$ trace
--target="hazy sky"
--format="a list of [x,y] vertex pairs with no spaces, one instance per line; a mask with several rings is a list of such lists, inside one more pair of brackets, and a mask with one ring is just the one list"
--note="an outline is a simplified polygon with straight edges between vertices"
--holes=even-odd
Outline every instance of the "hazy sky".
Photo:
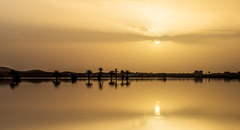
[[[6,66],[20,70],[37,69],[52,71],[56,69],[62,71],[68,70],[72,71],[85,72],[86,69],[90,69],[96,72],[98,67],[103,67],[105,72],[115,68],[143,72],[191,72],[196,69],[213,72],[234,71],[240,71],[240,62],[238,58],[240,55],[240,15],[239,0],[218,1],[213,0],[126,0],[64,0],[0,0],[0,66]],[[161,41],[156,45],[155,41]]]

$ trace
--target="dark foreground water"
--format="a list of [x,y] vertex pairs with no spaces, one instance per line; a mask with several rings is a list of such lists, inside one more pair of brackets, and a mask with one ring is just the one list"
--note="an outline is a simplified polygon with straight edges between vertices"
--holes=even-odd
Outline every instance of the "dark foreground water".
[[193,79],[170,79],[165,82],[162,80],[132,80],[127,84],[118,79],[117,86],[114,84],[109,84],[109,80],[104,80],[101,83],[95,80],[91,80],[89,85],[87,81],[80,80],[73,84],[71,81],[61,81],[61,85],[55,86],[52,81],[34,80],[23,81],[16,87],[10,87],[9,81],[0,81],[0,129],[3,130],[224,130],[228,129],[235,130],[239,130],[240,126],[240,84],[239,80],[211,80],[205,79],[199,82]]

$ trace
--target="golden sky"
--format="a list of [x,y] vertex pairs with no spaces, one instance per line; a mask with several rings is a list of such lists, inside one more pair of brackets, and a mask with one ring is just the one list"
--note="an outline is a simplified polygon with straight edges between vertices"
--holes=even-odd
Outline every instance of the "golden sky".
[[[19,70],[36,69],[36,68],[51,71],[56,69],[62,71],[68,70],[72,71],[85,72],[86,69],[91,69],[96,72],[98,67],[103,67],[106,72],[115,68],[143,72],[191,72],[196,69],[213,72],[234,71],[240,71],[240,61],[238,61],[240,42],[240,15],[239,0],[218,1],[213,0],[127,0],[65,0],[0,0],[0,66],[8,66]],[[157,45],[155,41],[161,41]]]

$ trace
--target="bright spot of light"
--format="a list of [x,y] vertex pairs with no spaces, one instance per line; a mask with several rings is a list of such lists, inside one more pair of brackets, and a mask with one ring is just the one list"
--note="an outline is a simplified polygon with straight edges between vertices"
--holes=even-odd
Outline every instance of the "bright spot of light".
[[155,41],[156,44],[159,44],[161,42],[159,41]]
[[158,116],[159,118],[160,114],[160,108],[158,104],[156,104],[155,107],[155,116]]
[[155,112],[158,113],[159,113],[159,107],[157,105],[155,108]]

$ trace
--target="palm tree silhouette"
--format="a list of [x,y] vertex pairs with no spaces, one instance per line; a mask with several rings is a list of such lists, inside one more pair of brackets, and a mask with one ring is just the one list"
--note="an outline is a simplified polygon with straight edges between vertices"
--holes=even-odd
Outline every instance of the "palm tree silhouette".
[[102,72],[103,69],[101,67],[98,69],[100,72],[98,76],[98,80],[101,80]]
[[114,72],[115,71],[110,71],[109,73],[111,76],[111,81],[112,83],[112,79]]
[[56,79],[55,81],[52,81],[55,87],[55,88],[59,87],[60,83],[61,84],[58,80],[60,76],[60,75],[59,71],[55,70],[53,73],[53,77],[54,75]]
[[88,83],[86,83],[86,85],[89,89],[90,87],[91,89],[92,83],[90,83],[90,74],[92,74],[92,71],[91,70],[87,70],[86,72],[88,75]]
[[86,72],[88,75],[88,80],[90,80],[90,76],[92,73],[92,71],[91,70],[87,70]]
[[123,80],[122,78],[122,83],[120,84],[123,88],[124,85]]
[[124,70],[121,70],[122,77],[122,81],[124,78],[124,72],[125,74]]
[[115,71],[116,79],[117,81],[117,73],[118,71],[116,67]]
[[118,71],[116,67],[115,72],[116,78],[115,87],[117,90],[117,75],[118,77],[117,73]]
[[112,82],[112,78],[114,73],[114,71],[110,71],[109,73],[111,76],[111,81],[109,83],[110,86],[114,85],[114,82]]

